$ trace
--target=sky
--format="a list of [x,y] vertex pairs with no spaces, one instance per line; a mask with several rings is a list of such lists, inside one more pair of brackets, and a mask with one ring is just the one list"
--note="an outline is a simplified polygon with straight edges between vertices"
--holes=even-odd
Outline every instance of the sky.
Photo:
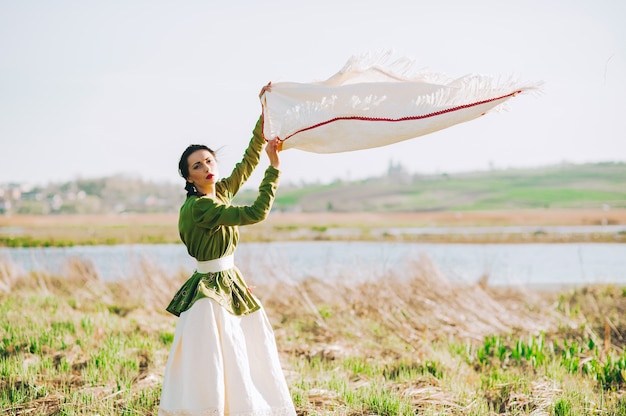
[[[221,173],[228,173],[243,154],[261,110],[258,93],[267,82],[311,82],[329,79],[353,56],[391,50],[397,56],[412,59],[420,68],[454,77],[473,74],[513,77],[525,83],[543,82],[542,94],[523,94],[508,101],[506,109],[432,134],[380,148],[335,154],[317,154],[291,149],[281,153],[282,180],[293,184],[363,179],[385,173],[390,162],[402,164],[409,172],[425,174],[530,167],[562,163],[626,161],[626,10],[624,0],[532,0],[521,2],[498,0],[375,0],[297,2],[285,0],[200,1],[122,0],[94,1],[0,0],[0,183],[13,182],[39,184],[125,174],[153,181],[183,182],[176,169],[180,155],[189,143],[204,143],[217,150]],[[257,185],[263,170],[259,168],[249,183]]]

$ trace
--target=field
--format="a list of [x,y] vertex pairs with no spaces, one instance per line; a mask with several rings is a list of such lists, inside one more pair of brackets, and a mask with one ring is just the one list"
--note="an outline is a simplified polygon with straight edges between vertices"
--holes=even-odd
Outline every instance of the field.
[[[356,278],[364,272],[356,269],[331,285],[314,277],[292,285],[276,281],[253,287],[262,300],[272,323],[294,403],[300,416],[331,415],[556,415],[626,415],[626,287],[591,286],[551,292],[520,288],[491,287],[487,277],[475,284],[452,284],[425,258],[411,264],[411,276],[388,276],[384,281],[364,282]],[[16,266],[0,258],[0,415],[156,415],[164,367],[177,320],[163,309],[187,275],[167,275],[144,263],[130,280],[119,282],[103,282],[89,264],[73,258],[62,277],[43,272],[21,274]],[[242,229],[242,241],[325,239],[419,238],[425,241],[477,243],[494,242],[626,241],[623,233],[595,233],[556,235],[546,233],[465,235],[461,232],[440,236],[374,236],[378,228],[533,226],[626,225],[626,210],[537,210],[396,213],[272,213],[266,222]],[[0,245],[11,246],[178,242],[175,214],[110,216],[0,216]]]
[[[625,233],[598,232],[583,234],[552,235],[541,228],[547,226],[612,225],[626,225],[626,209],[579,209],[575,210],[557,209],[537,209],[532,210],[474,211],[445,211],[402,213],[293,213],[273,212],[265,222],[241,229],[243,241],[316,240],[348,239],[355,240],[388,239],[411,241],[456,242],[473,243],[496,242],[622,242],[626,241]],[[98,215],[0,216],[0,246],[59,246],[92,244],[179,243],[177,228],[177,214],[128,214],[124,215]],[[375,234],[376,229],[387,228],[442,227],[503,227],[512,225],[537,227],[534,231],[524,234],[489,233],[475,234],[451,233],[447,235],[399,235]]]
[[[332,286],[314,278],[294,285],[275,283],[253,288],[263,301],[274,328],[289,387],[299,415],[460,415],[626,415],[626,289],[613,286],[587,287],[552,293],[489,287],[488,279],[472,285],[453,285],[426,261],[415,262],[412,275],[401,279],[394,275],[383,281],[352,283],[350,274]],[[43,274],[19,275],[11,264],[0,264],[0,414],[14,415],[156,415],[166,357],[173,338],[175,318],[162,311],[174,291],[187,276],[166,276],[146,265],[132,280],[114,283],[100,282],[88,265],[75,260],[65,276]]]

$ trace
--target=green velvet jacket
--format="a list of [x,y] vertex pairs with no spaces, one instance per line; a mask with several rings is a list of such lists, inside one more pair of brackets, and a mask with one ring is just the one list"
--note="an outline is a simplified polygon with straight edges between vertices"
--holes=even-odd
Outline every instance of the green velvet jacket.
[[[253,136],[244,154],[242,161],[235,166],[230,176],[219,181],[216,185],[216,199],[203,196],[189,196],[180,208],[179,223],[179,234],[190,255],[199,261],[207,261],[234,254],[239,240],[238,226],[253,224],[264,220],[270,212],[279,180],[279,171],[271,166],[267,168],[256,199],[250,206],[231,206],[231,202],[240,187],[244,184],[258,164],[265,142],[262,132],[262,120],[259,119],[253,132]],[[178,291],[166,309],[177,316],[191,307],[196,300],[207,297],[217,301],[232,314],[241,315],[252,313],[260,308],[260,303],[250,291],[239,270],[236,267],[215,273],[200,273],[196,271]]]

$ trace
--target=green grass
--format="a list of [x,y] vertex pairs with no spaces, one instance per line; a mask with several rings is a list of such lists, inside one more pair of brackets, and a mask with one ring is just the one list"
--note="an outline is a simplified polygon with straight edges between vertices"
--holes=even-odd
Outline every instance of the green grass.
[[511,189],[504,191],[499,195],[485,198],[478,198],[472,205],[463,207],[464,211],[469,209],[476,210],[493,209],[499,207],[508,205],[526,208],[543,208],[558,207],[562,208],[573,207],[583,204],[604,203],[612,205],[626,201],[626,192],[620,192],[600,191],[585,189],[541,189],[528,187],[523,189]]

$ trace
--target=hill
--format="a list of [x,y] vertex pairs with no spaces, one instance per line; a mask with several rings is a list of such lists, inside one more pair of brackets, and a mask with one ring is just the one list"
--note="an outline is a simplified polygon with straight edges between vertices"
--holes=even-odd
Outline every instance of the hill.
[[[571,209],[626,208],[626,163],[607,163],[589,164],[561,164],[538,168],[495,170],[480,172],[429,175],[409,174],[400,166],[391,166],[387,175],[359,181],[336,181],[331,184],[298,186],[281,186],[275,205],[276,210],[303,212],[408,212],[431,211],[512,210],[546,208]],[[238,197],[238,203],[252,202],[256,191],[248,190]]]

